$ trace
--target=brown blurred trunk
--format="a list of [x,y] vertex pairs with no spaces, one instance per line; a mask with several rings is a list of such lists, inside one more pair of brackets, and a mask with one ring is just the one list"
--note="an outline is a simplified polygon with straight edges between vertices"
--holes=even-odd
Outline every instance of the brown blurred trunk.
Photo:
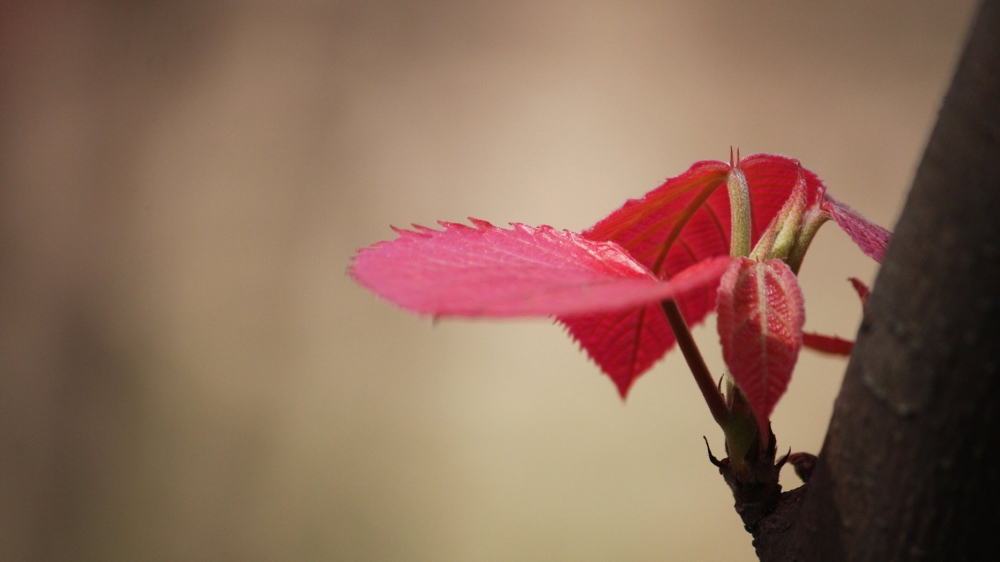
[[868,306],[816,470],[803,497],[794,496],[787,527],[761,537],[761,560],[995,560],[995,535],[1000,525],[1000,216],[1000,0],[987,0],[981,7],[952,84],[947,95]]

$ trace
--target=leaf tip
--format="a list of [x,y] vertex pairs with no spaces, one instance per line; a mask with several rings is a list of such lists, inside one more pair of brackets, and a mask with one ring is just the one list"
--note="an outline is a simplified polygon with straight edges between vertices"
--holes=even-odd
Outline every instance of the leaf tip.
[[870,288],[861,280],[855,277],[851,277],[849,280],[859,297],[862,303],[862,307],[865,308],[870,294]]
[[625,403],[631,386],[635,379],[634,378],[624,379],[611,377],[615,385],[618,392],[620,398],[623,403]]

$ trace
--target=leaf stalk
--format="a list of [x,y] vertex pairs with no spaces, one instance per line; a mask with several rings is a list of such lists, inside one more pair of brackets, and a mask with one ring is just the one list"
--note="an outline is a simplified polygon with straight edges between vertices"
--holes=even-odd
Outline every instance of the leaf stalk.
[[724,428],[730,421],[730,411],[705,362],[685,320],[676,302],[672,300],[661,301],[661,306],[673,331],[680,349],[688,365],[716,423]]

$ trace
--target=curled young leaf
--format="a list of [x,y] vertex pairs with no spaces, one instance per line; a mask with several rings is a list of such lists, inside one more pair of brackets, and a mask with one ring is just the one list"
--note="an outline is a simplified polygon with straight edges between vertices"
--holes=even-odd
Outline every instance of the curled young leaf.
[[762,436],[767,434],[767,425],[770,414],[789,383],[802,343],[802,328],[805,320],[802,292],[791,269],[781,260],[756,261],[748,259],[739,259],[732,262],[720,282],[718,296],[718,329],[725,361],[733,378],[745,395],[757,418]]

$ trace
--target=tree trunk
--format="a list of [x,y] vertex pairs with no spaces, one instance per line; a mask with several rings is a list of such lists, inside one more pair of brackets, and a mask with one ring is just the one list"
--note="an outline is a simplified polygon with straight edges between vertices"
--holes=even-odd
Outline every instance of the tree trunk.
[[868,306],[816,469],[790,527],[761,541],[776,547],[760,550],[762,560],[997,560],[995,535],[1000,527],[1000,188],[1000,0],[988,0],[982,5],[925,153]]

